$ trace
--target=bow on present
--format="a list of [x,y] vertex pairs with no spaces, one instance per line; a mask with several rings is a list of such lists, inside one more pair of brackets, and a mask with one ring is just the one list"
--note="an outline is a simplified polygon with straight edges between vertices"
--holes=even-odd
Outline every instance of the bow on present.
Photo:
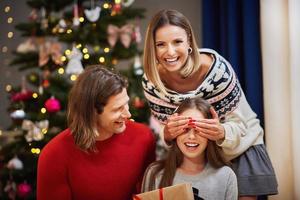
[[41,131],[44,129],[48,129],[49,123],[49,121],[48,120],[44,120],[39,122],[35,122],[35,123],[29,120],[24,120],[22,124],[22,129],[28,131],[26,135],[25,134],[25,138],[27,142],[38,141],[42,140],[44,137],[44,133]]
[[49,59],[50,56],[51,58],[55,64],[60,65],[62,64],[61,57],[62,56],[61,51],[61,45],[57,42],[52,42],[54,43],[48,42],[44,42],[46,43],[41,44],[39,48],[39,66],[42,66],[48,63]]
[[109,24],[107,30],[108,38],[108,42],[112,48],[113,47],[114,47],[119,37],[122,44],[123,44],[125,48],[127,48],[131,45],[130,44],[132,37],[133,29],[133,25],[129,24],[125,25],[120,28],[116,26]]

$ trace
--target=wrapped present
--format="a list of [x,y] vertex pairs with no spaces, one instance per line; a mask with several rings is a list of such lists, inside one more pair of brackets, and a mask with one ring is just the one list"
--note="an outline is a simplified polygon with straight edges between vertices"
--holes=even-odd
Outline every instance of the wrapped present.
[[180,184],[151,191],[139,194],[133,196],[133,200],[194,200],[194,197],[192,188],[190,184],[185,184],[187,183],[183,184]]

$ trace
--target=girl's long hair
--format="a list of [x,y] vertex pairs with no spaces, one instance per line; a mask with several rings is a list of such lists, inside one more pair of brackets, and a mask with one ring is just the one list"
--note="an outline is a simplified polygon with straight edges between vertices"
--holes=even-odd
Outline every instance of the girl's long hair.
[[[171,186],[177,169],[182,164],[183,160],[183,154],[180,150],[176,143],[176,139],[174,139],[165,159],[157,161],[151,164],[146,171],[147,176],[150,177],[149,180],[148,188],[141,188],[144,191],[150,191],[155,189],[155,183],[157,176],[161,174],[161,179],[159,184],[159,188]],[[208,140],[208,143],[205,154],[207,162],[214,168],[219,168],[226,165],[230,167],[230,162],[226,161],[222,155],[221,149],[214,141]],[[188,109],[197,109],[203,114],[205,118],[211,119],[212,117],[210,110],[211,105],[208,102],[201,98],[196,98],[192,99],[187,99],[181,104],[179,106],[175,112],[179,114]],[[147,185],[143,184],[144,187]]]

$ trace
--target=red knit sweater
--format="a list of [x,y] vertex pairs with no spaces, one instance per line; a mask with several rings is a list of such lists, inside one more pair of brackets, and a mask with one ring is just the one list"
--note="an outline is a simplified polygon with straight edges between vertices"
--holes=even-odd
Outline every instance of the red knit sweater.
[[39,159],[38,165],[37,198],[40,200],[67,200],[71,199],[92,200],[124,200],[131,199],[132,194],[138,193],[139,186],[145,169],[155,158],[155,145],[153,136],[150,130],[144,125],[133,122],[127,122],[127,127],[124,133],[114,135],[110,138],[104,141],[98,141],[96,145],[99,151],[96,153],[85,153],[75,146],[73,136],[68,129],[62,132],[48,143],[43,149]]

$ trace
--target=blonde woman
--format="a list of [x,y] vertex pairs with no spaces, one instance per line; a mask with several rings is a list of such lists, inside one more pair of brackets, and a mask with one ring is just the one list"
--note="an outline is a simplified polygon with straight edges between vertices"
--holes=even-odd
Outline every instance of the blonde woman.
[[216,52],[210,49],[199,49],[196,43],[192,28],[186,17],[179,12],[174,10],[162,10],[155,15],[150,22],[147,30],[144,49],[144,71],[143,84],[145,95],[148,100],[152,113],[153,117],[163,125],[162,136],[167,143],[183,133],[188,123],[189,118],[176,114],[172,114],[174,110],[181,102],[187,98],[193,98],[200,97],[205,99],[215,108],[210,111],[217,117],[213,119],[202,120],[194,125],[199,128],[199,135],[215,142],[221,147],[226,159],[232,161],[234,170],[237,176],[240,199],[255,199],[259,195],[268,195],[277,194],[277,182],[275,174],[264,144],[263,136],[264,132],[255,113],[252,110],[248,103],[236,76],[229,62]]

